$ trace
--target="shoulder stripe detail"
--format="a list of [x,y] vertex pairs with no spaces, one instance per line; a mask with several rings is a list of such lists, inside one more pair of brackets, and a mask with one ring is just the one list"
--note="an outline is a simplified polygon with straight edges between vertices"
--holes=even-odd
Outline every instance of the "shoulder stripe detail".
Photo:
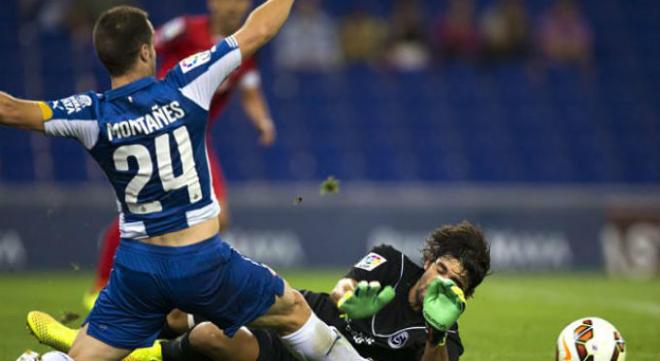
[[233,48],[238,48],[238,43],[235,38],[234,36],[230,36],[225,39],[230,47]]

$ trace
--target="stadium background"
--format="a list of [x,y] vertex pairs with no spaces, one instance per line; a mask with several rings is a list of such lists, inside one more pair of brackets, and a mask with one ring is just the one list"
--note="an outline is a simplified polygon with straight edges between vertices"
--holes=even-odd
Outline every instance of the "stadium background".
[[[215,144],[230,185],[233,225],[226,238],[244,253],[288,272],[297,286],[326,291],[340,272],[311,269],[345,269],[376,243],[392,243],[416,259],[424,234],[441,224],[468,219],[482,225],[492,243],[495,276],[486,282],[464,318],[463,331],[468,350],[465,360],[536,360],[552,358],[554,339],[563,326],[579,316],[598,315],[617,324],[630,345],[630,360],[660,360],[660,284],[657,278],[660,258],[660,3],[653,0],[588,0],[579,2],[585,26],[591,30],[591,42],[577,60],[558,60],[543,55],[539,33],[545,15],[555,0],[524,1],[530,21],[526,51],[497,58],[473,49],[451,56],[436,37],[437,19],[448,13],[449,1],[421,1],[414,17],[403,1],[361,1],[320,2],[330,33],[336,32],[337,44],[326,43],[331,36],[320,34],[317,51],[338,54],[342,45],[341,28],[347,19],[360,19],[355,10],[396,34],[395,27],[412,27],[417,48],[410,52],[411,37],[382,36],[383,49],[404,48],[402,59],[384,50],[364,61],[316,59],[302,66],[287,56],[287,45],[271,44],[258,56],[265,89],[278,130],[277,145],[266,150],[258,146],[255,134],[235,101],[214,130]],[[0,132],[0,334],[0,359],[10,359],[35,343],[21,331],[24,313],[33,308],[79,312],[79,298],[88,285],[101,231],[112,219],[115,204],[101,174],[75,142],[2,128]],[[89,44],[89,23],[100,9],[122,1],[8,1],[0,2],[0,90],[31,98],[59,98],[92,88],[105,89],[108,84]],[[180,14],[204,12],[204,1],[134,1],[148,10],[156,26]],[[341,181],[340,193],[321,196],[318,185],[330,175]],[[495,1],[475,1],[475,24]]]

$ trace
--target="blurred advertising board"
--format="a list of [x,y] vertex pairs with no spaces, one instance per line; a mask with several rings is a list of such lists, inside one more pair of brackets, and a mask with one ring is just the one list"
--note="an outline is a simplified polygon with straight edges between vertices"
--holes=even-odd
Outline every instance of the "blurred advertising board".
[[[601,236],[606,225],[626,234],[640,231],[621,228],[625,226],[596,208],[558,204],[548,207],[511,201],[502,204],[498,201],[488,201],[482,196],[468,204],[419,196],[421,202],[402,199],[389,191],[387,199],[373,194],[360,198],[317,199],[307,195],[301,204],[292,204],[289,192],[282,198],[238,192],[232,199],[232,228],[222,237],[246,255],[277,268],[298,267],[345,267],[357,261],[370,247],[386,242],[402,250],[414,260],[419,262],[425,236],[440,225],[468,220],[481,226],[491,244],[494,270],[559,271],[580,269],[595,270],[611,264],[611,246],[606,246],[608,258],[603,257],[602,244],[609,245],[612,241],[602,242]],[[107,199],[107,192],[96,198],[82,191],[69,194],[48,193],[46,198],[32,193],[6,193],[0,204],[0,270],[92,268],[97,258],[101,234],[113,218],[112,199]],[[635,236],[620,244],[642,247]],[[637,264],[625,263],[626,268]],[[621,261],[614,266],[625,266]],[[657,252],[653,262],[657,262]]]
[[599,250],[598,239],[602,222],[600,216],[581,211],[561,210],[554,211],[498,210],[477,212],[468,210],[454,211],[440,207],[419,209],[376,209],[369,207],[329,207],[314,209],[255,209],[235,207],[233,211],[234,218],[241,220],[224,238],[244,253],[260,261],[276,266],[313,266],[326,267],[345,266],[356,262],[369,248],[383,243],[390,244],[403,251],[414,260],[419,262],[426,235],[443,224],[459,222],[464,219],[480,225],[491,243],[491,255],[494,268],[500,270],[550,270],[595,269],[602,267],[603,258]]
[[607,212],[606,221],[601,237],[604,251],[604,256],[607,272],[613,276],[623,276],[639,278],[648,278],[657,276],[660,272],[660,213],[651,209],[615,209]]
[[[601,202],[601,191],[518,189],[513,190],[483,189],[428,189],[418,186],[396,186],[384,189],[368,186],[358,190],[343,190],[340,194],[321,197],[315,187],[287,186],[277,188],[233,187],[231,195],[232,226],[223,238],[244,254],[276,268],[321,267],[346,267],[355,262],[373,246],[386,242],[400,249],[416,261],[420,261],[425,236],[440,225],[468,220],[481,226],[490,242],[493,267],[496,271],[543,271],[606,270],[616,274],[636,274],[646,277],[657,274],[660,233],[660,215],[651,208],[641,213],[635,208],[611,205],[630,203],[617,198],[615,202]],[[96,261],[101,235],[114,216],[114,201],[106,189],[49,190],[0,190],[0,270],[63,269],[91,269]]]
[[81,267],[90,269],[95,263],[103,230],[112,220],[112,209],[107,209],[75,205],[46,209],[38,206],[4,207],[0,205],[0,255],[0,270],[47,269],[69,269],[76,270]]

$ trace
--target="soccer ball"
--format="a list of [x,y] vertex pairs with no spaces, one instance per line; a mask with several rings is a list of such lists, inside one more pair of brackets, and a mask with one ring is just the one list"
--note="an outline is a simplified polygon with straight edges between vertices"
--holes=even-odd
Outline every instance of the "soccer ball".
[[73,361],[73,359],[68,356],[68,355],[58,351],[52,351],[46,353],[41,356],[40,360],[43,361]]
[[625,343],[621,335],[612,324],[600,318],[594,317],[586,317],[575,321],[570,324],[561,332],[557,341],[556,356],[556,361],[625,361],[626,354]]
[[74,361],[69,356],[61,352],[55,351],[48,352],[40,356],[38,353],[31,351],[27,351],[20,356],[16,361]]
[[73,359],[66,354],[58,351],[52,351],[50,352],[46,352],[45,354],[41,355],[41,361],[73,361]]
[[39,354],[35,352],[29,350],[20,355],[16,361],[38,361],[39,359]]

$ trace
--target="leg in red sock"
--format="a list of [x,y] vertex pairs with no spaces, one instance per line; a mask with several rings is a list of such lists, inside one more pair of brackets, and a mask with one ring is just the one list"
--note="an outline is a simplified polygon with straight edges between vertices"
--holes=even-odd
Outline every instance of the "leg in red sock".
[[96,277],[92,289],[83,296],[83,304],[89,311],[92,308],[100,291],[108,282],[112,268],[115,253],[120,241],[119,224],[119,219],[115,218],[114,222],[106,229],[103,238],[97,266]]
[[119,224],[119,219],[115,218],[114,222],[109,226],[104,235],[102,247],[97,266],[96,278],[94,286],[94,291],[99,291],[107,284],[113,264],[114,256],[120,241]]

